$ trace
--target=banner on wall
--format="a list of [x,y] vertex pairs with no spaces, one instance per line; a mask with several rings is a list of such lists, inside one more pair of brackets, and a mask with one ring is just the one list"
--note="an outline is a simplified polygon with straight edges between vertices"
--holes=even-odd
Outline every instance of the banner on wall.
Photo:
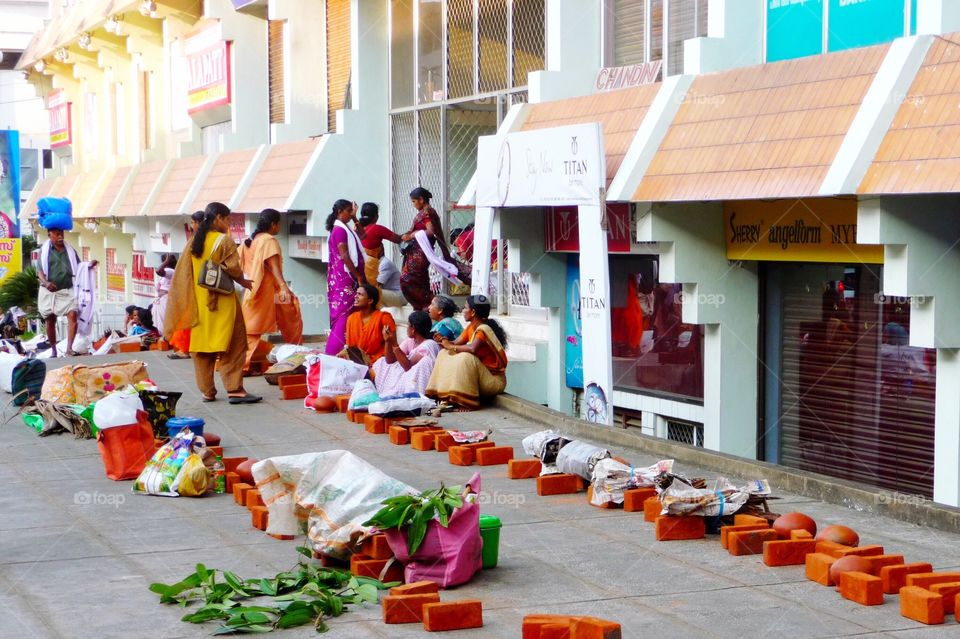
[[134,302],[138,303],[143,306],[147,306],[156,297],[155,276],[155,272],[154,268],[146,266],[146,252],[134,251],[132,255],[132,289]]
[[823,50],[823,0],[767,0],[767,35],[766,39],[767,53],[767,62],[773,62],[820,54]]
[[0,286],[10,276],[22,270],[22,260],[21,239],[17,238],[0,239]]
[[70,145],[72,140],[71,103],[67,101],[66,95],[62,89],[55,89],[48,95],[48,106],[50,121],[50,148],[58,148]]
[[571,388],[583,388],[583,352],[582,341],[583,337],[580,302],[580,277],[579,260],[576,255],[569,255],[567,260],[566,279],[566,291],[565,342],[565,367],[566,385]]
[[308,236],[302,235],[296,236],[292,235],[288,237],[288,256],[296,258],[313,259],[323,259],[324,253],[324,247],[327,238]]
[[187,65],[188,69],[187,86],[187,112],[192,115],[201,111],[230,104],[231,96],[230,42],[220,40],[207,47],[197,51],[189,51],[191,46],[188,41]]
[[106,287],[106,302],[122,303],[127,301],[126,288],[126,265],[117,263],[116,256],[116,249],[110,248],[106,248],[105,253],[107,286]]
[[[573,252],[578,253],[580,249],[577,207],[565,206],[548,208],[545,215],[545,252]],[[631,253],[631,226],[630,203],[607,203],[607,216],[608,228],[607,233],[608,249],[609,253]]]
[[828,51],[837,51],[883,43],[905,35],[905,0],[829,0],[828,19],[829,23],[828,36]]
[[0,134],[0,239],[19,237],[19,221],[21,189],[19,132],[11,130],[2,130]]

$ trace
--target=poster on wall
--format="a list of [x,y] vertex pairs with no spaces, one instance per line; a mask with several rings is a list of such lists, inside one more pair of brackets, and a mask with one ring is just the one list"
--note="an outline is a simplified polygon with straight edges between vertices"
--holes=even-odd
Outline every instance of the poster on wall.
[[800,2],[793,0],[767,0],[767,14],[766,18],[767,32],[766,42],[767,46],[766,62],[773,62],[820,54],[823,50],[823,0],[804,0]]
[[[578,253],[580,249],[577,207],[568,206],[548,208],[545,213],[545,252],[567,252]],[[631,229],[631,212],[629,203],[607,203],[608,240],[608,252],[613,253],[630,253],[632,236]]]
[[48,108],[50,120],[50,146],[54,149],[72,145],[72,130],[71,111],[72,103],[68,102],[65,92],[61,89],[55,89],[48,95]]
[[126,265],[117,263],[116,256],[116,249],[110,248],[106,248],[106,276],[107,280],[106,293],[106,302],[123,303],[127,301],[126,288]]
[[6,238],[0,240],[0,286],[11,275],[22,271],[22,253],[19,238]]
[[829,0],[828,17],[829,22],[828,35],[828,51],[837,51],[883,43],[904,35],[905,9],[905,0]]
[[11,130],[2,130],[0,134],[0,238],[19,238],[19,227],[18,223],[20,210],[21,187],[20,178],[20,159],[19,132]]
[[565,343],[565,366],[566,386],[573,388],[583,388],[583,359],[581,310],[580,305],[580,279],[579,258],[575,255],[569,255],[567,260],[566,279],[566,284]]
[[138,305],[146,307],[155,297],[155,270],[151,267],[146,267],[146,252],[134,251],[132,257],[132,289],[134,300]]

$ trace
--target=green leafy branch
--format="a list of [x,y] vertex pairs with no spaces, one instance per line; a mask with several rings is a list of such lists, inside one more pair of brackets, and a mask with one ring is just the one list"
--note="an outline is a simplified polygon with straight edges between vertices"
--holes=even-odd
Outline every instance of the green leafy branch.
[[442,527],[447,527],[453,511],[463,505],[462,493],[464,489],[461,485],[447,489],[442,483],[438,489],[423,492],[418,495],[402,495],[383,500],[384,507],[362,525],[367,526],[374,526],[380,530],[396,529],[401,530],[406,527],[408,554],[413,555],[421,545],[426,533],[428,523],[436,518]]
[[[292,570],[279,573],[272,578],[242,579],[232,572],[212,569],[198,563],[195,572],[175,584],[154,583],[148,588],[160,596],[160,603],[187,606],[196,603],[202,604],[197,610],[182,617],[183,621],[197,624],[220,620],[223,624],[212,634],[258,633],[313,624],[317,632],[326,632],[326,618],[340,616],[349,606],[378,602],[378,591],[396,584],[385,584],[375,579],[354,576],[343,570],[300,564]],[[298,546],[297,551],[312,559],[311,550]]]

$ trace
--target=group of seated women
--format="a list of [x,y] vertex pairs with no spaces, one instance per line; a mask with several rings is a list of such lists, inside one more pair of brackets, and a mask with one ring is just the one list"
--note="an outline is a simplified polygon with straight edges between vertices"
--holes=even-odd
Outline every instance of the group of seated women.
[[389,313],[378,310],[379,292],[375,286],[364,284],[357,288],[354,311],[347,319],[345,347],[340,356],[371,366],[371,375],[381,398],[415,392],[463,409],[477,409],[481,400],[503,392],[506,386],[506,335],[499,323],[489,317],[491,307],[488,299],[481,295],[467,297],[462,316],[467,323],[466,329],[453,316],[459,310],[453,300],[443,295],[434,298],[426,311],[416,311],[409,315],[406,339],[399,341],[395,322]]

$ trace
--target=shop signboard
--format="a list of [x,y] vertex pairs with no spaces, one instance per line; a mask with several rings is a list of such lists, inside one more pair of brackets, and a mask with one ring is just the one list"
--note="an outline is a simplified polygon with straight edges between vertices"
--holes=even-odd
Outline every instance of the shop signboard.
[[65,92],[61,89],[55,89],[48,95],[48,107],[50,119],[50,148],[58,148],[70,145],[72,142],[71,103],[67,101]]
[[766,11],[767,47],[766,62],[773,62],[820,54],[823,50],[823,0],[766,0]]
[[288,239],[288,255],[295,258],[314,259],[319,260],[323,258],[323,250],[326,238],[301,235],[291,235]]
[[121,303],[126,302],[126,265],[117,263],[116,253],[116,249],[112,248],[105,249],[107,286],[106,287],[106,302]]
[[0,240],[0,285],[10,276],[22,270],[21,238],[5,238]]
[[236,243],[239,243],[247,238],[246,221],[246,215],[234,213],[229,216],[230,232],[231,236]]
[[602,139],[598,122],[576,125],[480,137],[478,144],[478,167],[490,167],[478,172],[476,202],[478,207],[516,207],[596,204],[605,183],[605,168]]
[[187,54],[187,108],[189,114],[229,104],[231,100],[230,42],[220,40],[205,48]]
[[616,67],[603,67],[598,71],[595,83],[595,89],[599,92],[616,90],[654,83],[660,80],[660,75],[662,67],[662,59],[648,62]]
[[751,200],[725,203],[724,217],[727,257],[732,260],[883,263],[883,246],[857,244],[857,201],[852,198],[806,198],[769,201]]
[[155,280],[155,269],[146,265],[146,256],[145,252],[139,251],[134,251],[132,257],[132,289],[134,301],[146,306],[156,297]]
[[19,134],[16,130],[2,130],[0,134],[0,239],[19,237],[19,221],[21,189]]
[[[545,252],[565,252],[580,253],[577,207],[570,206],[547,208],[545,215]],[[608,239],[608,252],[613,253],[631,253],[630,203],[607,203]]]
[[580,292],[579,261],[576,255],[568,255],[566,275],[567,305],[565,317],[565,367],[566,385],[571,388],[583,388],[583,351],[582,342],[583,338],[580,303]]
[[829,0],[828,17],[829,22],[828,37],[828,51],[837,51],[888,42],[904,35],[905,11],[905,0]]

